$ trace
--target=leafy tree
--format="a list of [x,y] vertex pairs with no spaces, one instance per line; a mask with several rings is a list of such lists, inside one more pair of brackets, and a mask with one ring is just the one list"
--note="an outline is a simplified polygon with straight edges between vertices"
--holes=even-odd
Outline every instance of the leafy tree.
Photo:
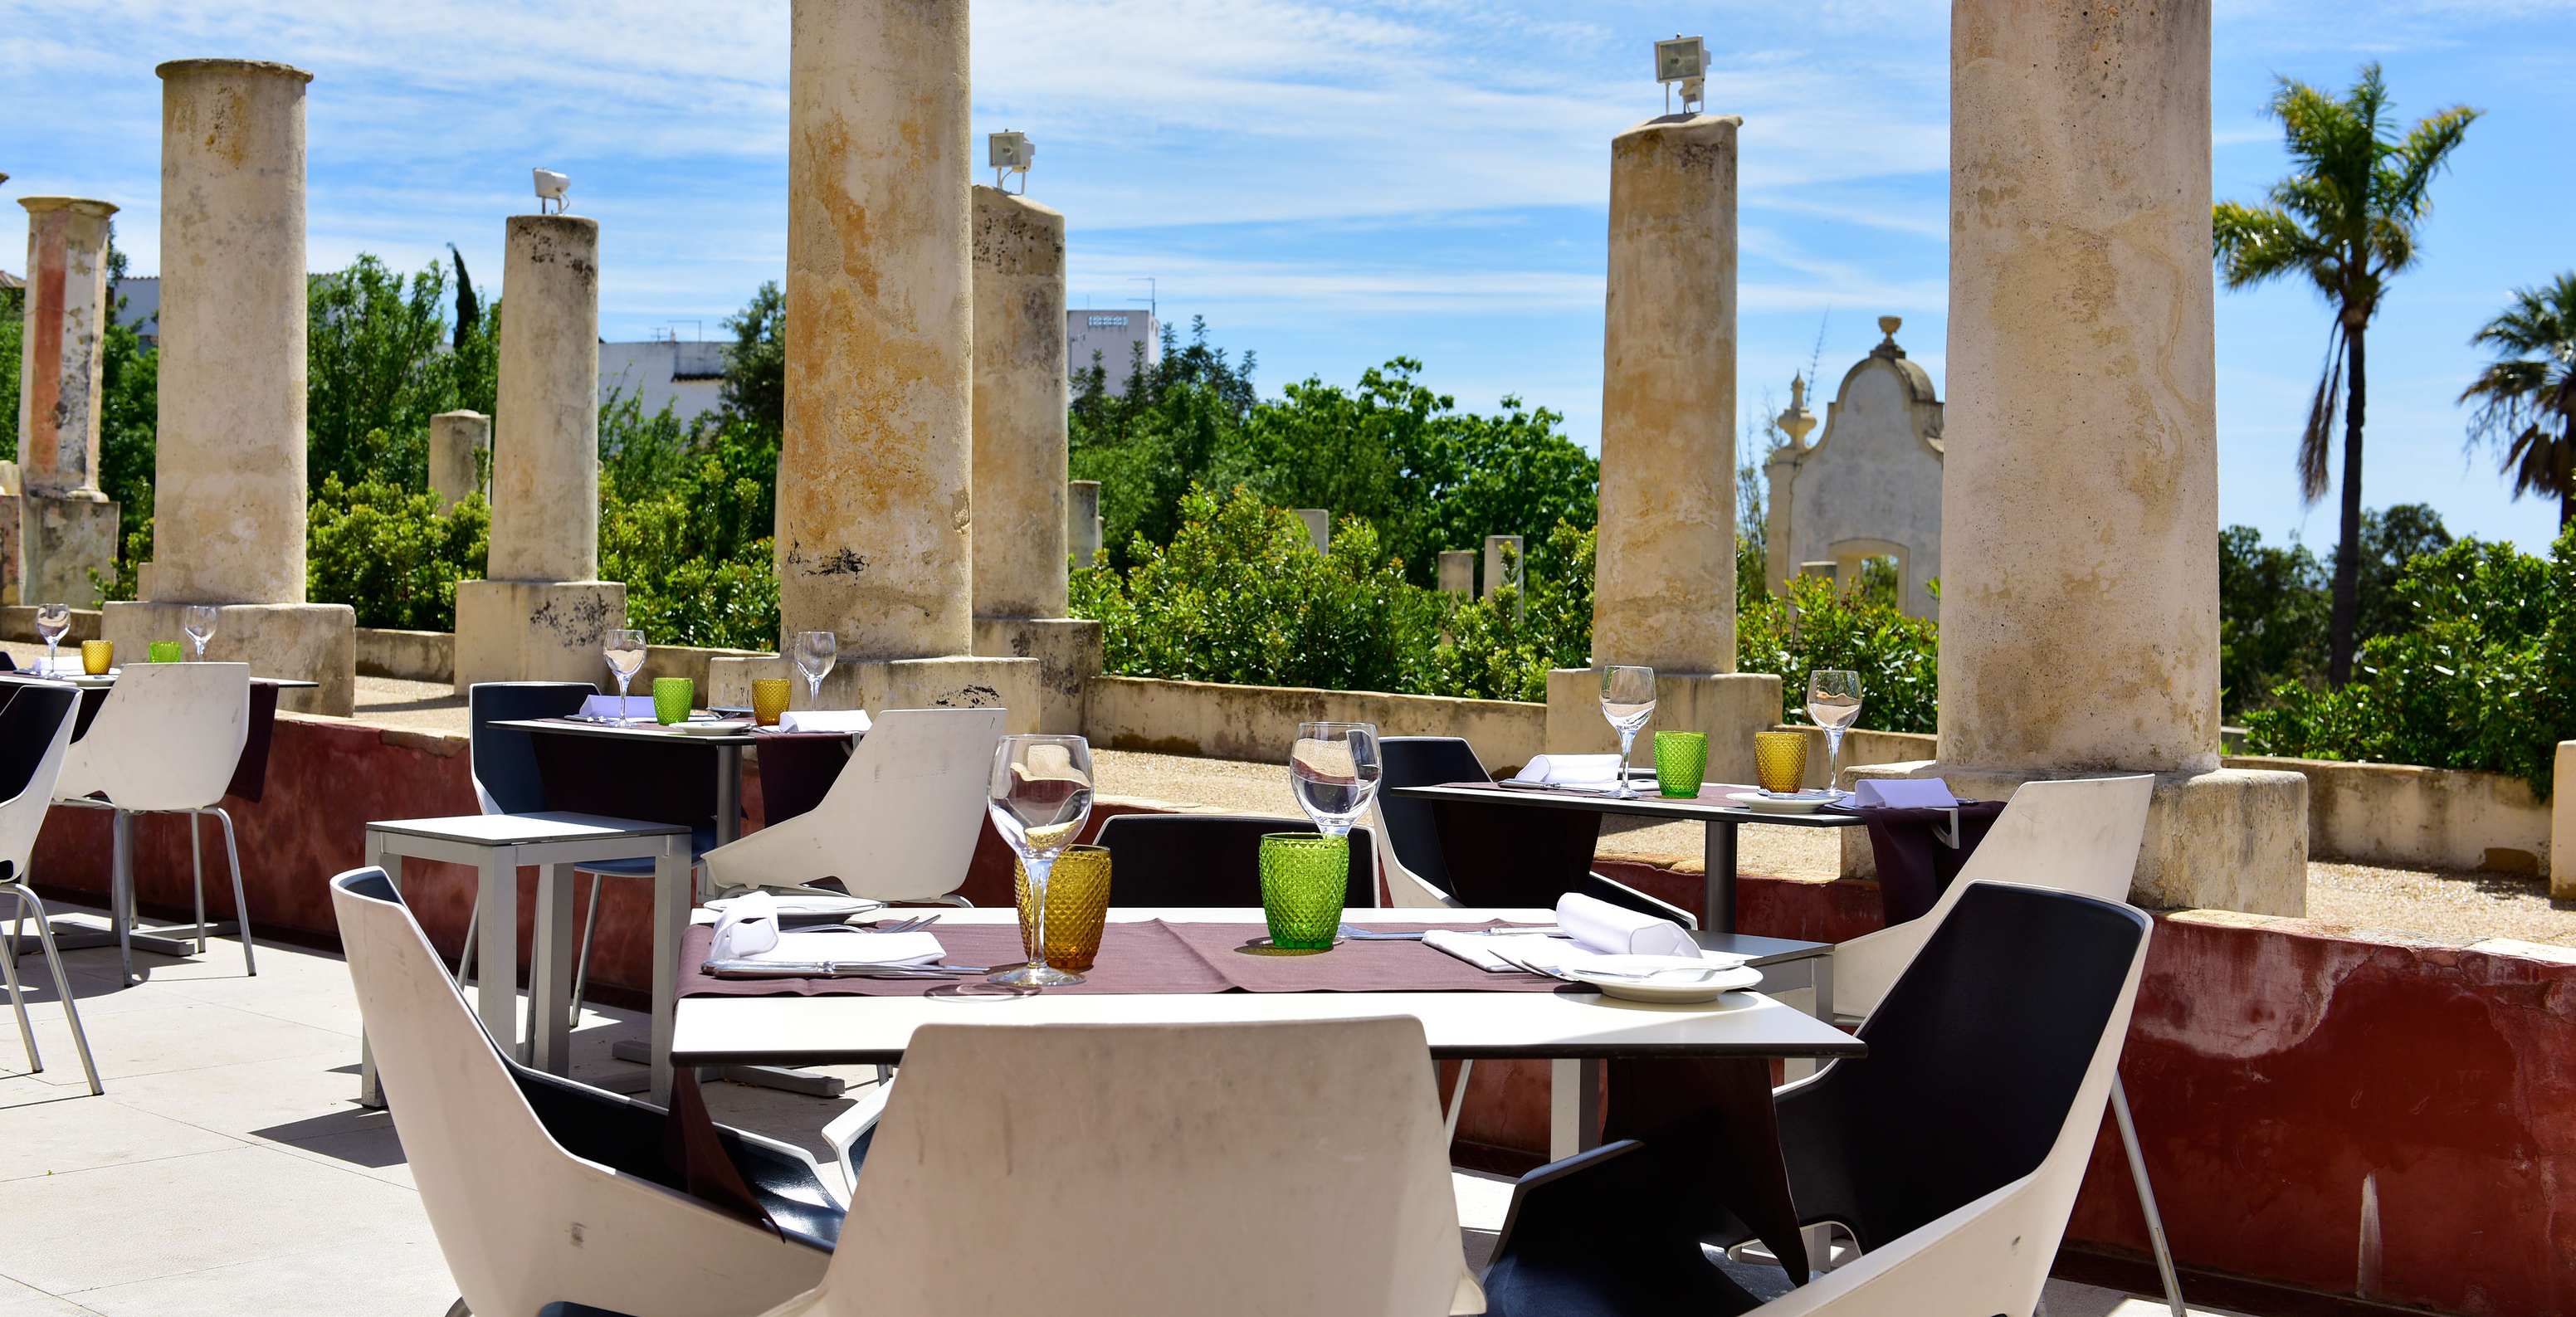
[[490,515],[480,493],[470,495],[442,515],[432,494],[411,491],[380,478],[346,487],[336,474],[327,476],[308,502],[308,595],[312,602],[350,604],[361,627],[453,631],[456,581],[483,577],[488,559]]
[[774,648],[780,631],[772,539],[778,434],[736,414],[712,426],[683,424],[669,404],[648,417],[635,397],[613,395],[600,412],[600,549],[602,578],[626,582],[629,625],[645,630],[654,643],[761,649]]
[[2415,611],[2401,588],[2415,559],[2448,549],[2455,543],[2436,510],[2426,504],[2402,504],[2363,513],[2362,555],[2357,586],[2356,628],[2360,642],[2401,633],[2415,626]]
[[1194,483],[1229,489],[1249,474],[1234,440],[1258,399],[1251,381],[1256,359],[1249,351],[1233,363],[1225,350],[1208,344],[1204,318],[1193,318],[1191,341],[1184,346],[1171,326],[1164,327],[1161,360],[1148,368],[1141,343],[1135,345],[1121,393],[1107,390],[1108,366],[1101,360],[1073,373],[1069,428],[1071,478],[1101,481],[1104,542],[1114,566],[1133,566],[1137,537],[1150,544],[1169,543],[1182,526],[1181,500]]
[[10,461],[16,459],[18,438],[17,427],[23,347],[25,290],[21,287],[0,287],[0,448]]
[[2328,679],[2339,687],[2349,676],[2356,635],[2361,521],[2362,447],[2366,394],[2366,329],[2379,310],[2390,277],[2415,263],[2419,230],[2432,207],[2428,187],[2479,112],[2462,106],[2442,110],[2397,137],[2379,65],[2363,65],[2357,85],[2340,99],[2294,79],[2281,78],[2266,111],[2283,123],[2295,171],[2271,189],[2266,207],[2223,201],[2214,208],[2215,254],[2228,287],[2244,288],[2286,276],[2310,281],[2333,310],[2325,369],[2312,401],[2297,459],[2303,496],[2313,504],[2327,488],[2334,413],[2345,375],[2350,379],[2341,480],[2341,530],[2332,582]]
[[427,488],[427,432],[431,416],[461,407],[491,413],[497,384],[497,316],[478,316],[472,328],[459,327],[453,349],[443,304],[447,294],[445,267],[434,262],[408,281],[372,255],[361,254],[347,270],[314,277],[308,295],[308,478],[316,492],[331,475],[350,487],[379,476],[406,490]]
[[2531,493],[2559,499],[2561,530],[2576,524],[2576,270],[2540,288],[2515,290],[2513,304],[2479,330],[2471,343],[2493,350],[2500,358],[2485,368],[2458,400],[2482,403],[2469,428],[2470,443],[2490,442],[2503,446],[2502,468],[2512,479],[2515,498]]
[[2269,705],[2274,689],[2286,680],[2314,684],[2322,680],[2328,607],[2327,576],[2311,550],[2294,540],[2281,547],[2264,545],[2259,530],[2242,525],[2227,527],[2219,537],[2221,679],[2223,712],[2232,717],[2246,708]]
[[730,416],[773,437],[783,433],[784,369],[784,298],[776,281],[765,282],[741,311],[721,322],[736,338],[727,356],[720,396]]
[[1858,671],[1865,694],[1863,724],[1877,730],[1929,733],[1937,729],[1937,623],[1907,616],[1894,606],[1892,590],[1878,597],[1857,584],[1845,589],[1820,576],[1792,577],[1786,595],[1763,594],[1737,617],[1738,672],[1780,675],[1784,722],[1803,721],[1806,674],[1819,668]]

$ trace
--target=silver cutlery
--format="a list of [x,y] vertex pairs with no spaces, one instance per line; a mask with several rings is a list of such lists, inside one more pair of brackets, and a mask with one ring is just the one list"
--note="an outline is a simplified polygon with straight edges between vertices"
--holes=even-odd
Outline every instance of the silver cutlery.
[[[1350,940],[1396,940],[1419,941],[1424,938],[1424,932],[1386,932],[1365,930],[1347,923],[1339,924],[1337,935]],[[1562,929],[1554,926],[1506,927],[1481,930],[1450,930],[1473,936],[1525,935],[1549,935],[1562,933]]]
[[990,973],[990,967],[895,964],[848,961],[787,962],[763,960],[727,959],[705,961],[703,971],[720,978],[847,978],[952,980],[959,977]]

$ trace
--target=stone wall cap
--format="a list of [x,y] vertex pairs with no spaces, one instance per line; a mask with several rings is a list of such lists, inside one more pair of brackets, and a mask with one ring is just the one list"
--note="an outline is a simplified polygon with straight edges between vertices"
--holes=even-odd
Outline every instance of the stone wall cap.
[[530,214],[523,213],[507,216],[507,223],[511,229],[541,225],[563,227],[586,228],[594,231],[600,226],[597,217],[564,213],[552,213]]
[[156,66],[155,75],[166,79],[177,73],[208,72],[237,72],[287,75],[307,83],[313,80],[314,74],[283,62],[233,58],[197,58],[167,61]]
[[1643,132],[1714,128],[1721,127],[1731,130],[1740,128],[1744,120],[1741,115],[1711,115],[1703,114],[1668,114],[1641,121],[1618,135],[1624,137]]
[[491,419],[488,415],[468,409],[461,409],[434,414],[432,420],[460,417],[464,417],[485,420]]
[[31,213],[68,209],[87,214],[103,217],[116,213],[120,208],[113,203],[102,200],[59,196],[31,196],[20,199],[20,204]]
[[975,200],[981,202],[989,198],[999,201],[1005,200],[1016,206],[1048,217],[1063,218],[1063,212],[1032,199],[1022,193],[1013,193],[1003,189],[980,183],[972,185],[971,192]]

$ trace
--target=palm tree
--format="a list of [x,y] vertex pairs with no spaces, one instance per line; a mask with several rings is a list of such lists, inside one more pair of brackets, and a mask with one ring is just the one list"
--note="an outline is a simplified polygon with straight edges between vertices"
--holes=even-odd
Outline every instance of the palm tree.
[[2396,137],[2380,67],[2372,62],[2346,97],[2337,98],[2294,79],[2281,78],[2266,110],[2283,124],[2294,171],[2271,189],[2266,207],[2225,201],[2214,208],[2215,251],[2226,285],[2237,290],[2289,275],[2308,279],[2334,310],[2325,365],[2307,420],[2297,460],[2303,498],[2312,506],[2327,490],[2335,411],[2346,374],[2351,382],[2344,423],[2340,537],[2333,572],[2328,677],[2338,687],[2348,679],[2354,650],[2361,526],[2362,444],[2366,392],[2365,337],[2391,276],[2414,264],[2418,230],[2431,208],[2428,187],[2479,112],[2460,105],[2441,111]]
[[2506,446],[2501,469],[2513,478],[2516,499],[2528,492],[2559,499],[2561,533],[2576,522],[2576,272],[2568,272],[2544,288],[2515,290],[2513,305],[2474,334],[2471,344],[2495,349],[2499,355],[2460,396],[2460,403],[2479,398],[2482,404],[2469,426],[2470,442],[2493,441]]

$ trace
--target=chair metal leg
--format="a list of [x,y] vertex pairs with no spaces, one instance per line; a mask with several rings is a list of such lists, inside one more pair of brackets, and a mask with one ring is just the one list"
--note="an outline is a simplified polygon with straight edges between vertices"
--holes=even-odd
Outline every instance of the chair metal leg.
[[591,959],[593,940],[601,902],[601,891],[606,875],[592,872],[589,876],[592,889],[575,964],[570,1003],[570,1019],[577,1029],[585,996],[587,971]]
[[[15,967],[18,956],[17,936],[13,928],[5,957],[0,957],[0,972],[5,972],[7,989],[26,1051],[31,1073],[41,1073],[43,1069]],[[17,912],[12,924],[23,924],[24,901],[13,894],[13,903]]]
[[2173,1317],[2187,1317],[2187,1309],[2181,1294],[2166,1235],[2147,1172],[2123,1085],[2115,1072],[2111,1096],[2111,1103],[2150,1236],[2154,1256]]
[[208,948],[199,823],[199,816],[193,810],[187,814],[187,825],[190,836],[195,914],[195,928],[196,954],[204,955]]
[[1472,1070],[1473,1059],[1459,1061],[1459,1068],[1446,1115],[1446,1139],[1454,1145],[1458,1123],[1463,1107],[1463,1102]]
[[[244,947],[246,976],[256,976],[252,934],[233,824],[228,813],[219,807],[209,809],[222,823],[228,861],[230,865],[236,910],[236,924]],[[192,814],[190,826],[193,834],[196,822]]]
[[134,919],[133,850],[133,814],[122,808],[116,808],[112,820],[111,914],[118,942],[122,985],[132,986],[141,982],[132,960],[131,927]]
[[39,898],[22,882],[13,882],[6,885],[9,890],[34,911],[40,939],[48,965],[62,1000],[67,1019],[92,1095],[102,1095],[103,1091],[83,1029],[77,1014],[75,997],[61,963],[51,927]]
[[480,909],[479,899],[470,913],[455,976],[455,982],[461,991],[473,973]]

